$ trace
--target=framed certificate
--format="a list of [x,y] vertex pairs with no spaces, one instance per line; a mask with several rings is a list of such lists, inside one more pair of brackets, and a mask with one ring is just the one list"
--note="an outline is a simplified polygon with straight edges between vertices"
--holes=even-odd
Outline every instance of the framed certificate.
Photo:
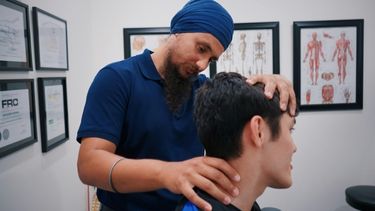
[[30,45],[30,35],[28,13],[28,6],[20,2],[12,0],[2,0],[0,3],[0,70],[9,71],[14,71],[12,70],[21,71],[28,71],[32,70],[31,56]]
[[38,89],[40,112],[41,131],[42,145],[42,152],[46,152],[59,145],[65,142],[69,138],[68,115],[67,101],[66,80],[63,76],[58,78],[38,78]]
[[17,80],[0,80],[0,99],[1,103],[0,110],[0,157],[5,156],[25,147],[37,141],[35,126],[35,114],[33,80],[31,79],[19,79]]
[[68,57],[68,50],[67,27],[67,22],[60,18],[51,14],[36,7],[33,7],[33,12],[34,42],[35,46],[36,68],[38,70],[69,70]]

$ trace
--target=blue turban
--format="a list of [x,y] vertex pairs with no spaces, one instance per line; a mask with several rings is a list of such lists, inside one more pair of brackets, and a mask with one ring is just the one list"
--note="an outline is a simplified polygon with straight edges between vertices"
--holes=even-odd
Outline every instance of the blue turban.
[[232,39],[234,27],[232,18],[228,12],[219,4],[213,0],[190,0],[173,18],[171,21],[171,25],[170,29],[172,34],[175,33],[201,32],[205,33],[209,33],[216,37],[225,49],[227,48],[230,43]]

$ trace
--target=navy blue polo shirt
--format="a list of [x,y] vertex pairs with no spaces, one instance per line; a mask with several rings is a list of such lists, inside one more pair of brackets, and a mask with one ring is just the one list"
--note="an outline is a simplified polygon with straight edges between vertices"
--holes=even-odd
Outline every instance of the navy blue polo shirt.
[[[152,61],[150,51],[146,50],[143,54],[118,62],[109,65],[100,70],[89,89],[80,127],[77,136],[77,142],[86,137],[98,137],[111,141],[117,146],[116,153],[125,157],[135,159],[155,159],[167,161],[180,161],[203,155],[203,147],[198,138],[195,124],[193,118],[193,103],[195,90],[208,78],[201,74],[194,83],[190,98],[177,113],[171,113],[166,103],[163,83]],[[101,202],[115,210],[172,210],[176,207],[179,196],[164,189],[150,192],[122,194],[118,194],[98,189],[98,196]]]

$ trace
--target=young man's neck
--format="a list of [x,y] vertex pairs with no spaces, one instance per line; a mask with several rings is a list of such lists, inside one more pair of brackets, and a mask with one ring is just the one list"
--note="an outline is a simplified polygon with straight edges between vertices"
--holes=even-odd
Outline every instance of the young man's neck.
[[245,156],[241,156],[241,158],[236,159],[228,161],[231,166],[237,170],[241,177],[241,181],[235,184],[239,189],[240,193],[232,202],[232,204],[241,210],[251,210],[252,207],[257,198],[263,193],[267,186],[266,186],[258,167],[256,162],[246,162],[250,159]]

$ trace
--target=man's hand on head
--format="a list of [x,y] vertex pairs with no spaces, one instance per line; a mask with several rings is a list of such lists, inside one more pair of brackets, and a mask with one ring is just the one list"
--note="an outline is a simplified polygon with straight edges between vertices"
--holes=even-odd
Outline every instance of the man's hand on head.
[[295,115],[296,107],[296,98],[294,90],[292,84],[289,80],[284,77],[280,75],[275,75],[277,74],[271,75],[264,74],[262,75],[253,75],[248,78],[247,82],[251,84],[252,85],[259,82],[265,84],[265,94],[268,98],[272,98],[275,91],[278,90],[280,94],[280,106],[281,110],[286,111],[288,103],[289,103],[289,111],[291,115]]

